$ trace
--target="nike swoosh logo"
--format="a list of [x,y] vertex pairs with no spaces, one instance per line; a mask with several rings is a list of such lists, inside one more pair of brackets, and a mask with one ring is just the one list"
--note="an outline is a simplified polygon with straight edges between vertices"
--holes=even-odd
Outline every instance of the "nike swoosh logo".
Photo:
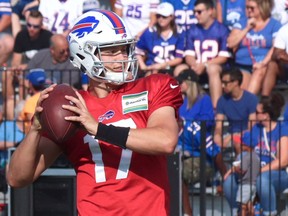
[[177,88],[179,85],[176,85],[170,84],[170,87],[173,89]]

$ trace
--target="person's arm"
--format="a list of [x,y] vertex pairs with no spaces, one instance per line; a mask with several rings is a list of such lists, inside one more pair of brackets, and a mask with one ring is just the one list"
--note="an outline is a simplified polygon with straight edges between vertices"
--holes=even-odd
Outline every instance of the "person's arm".
[[190,68],[195,66],[196,62],[196,60],[195,56],[187,55],[186,54],[185,59],[186,65],[187,63]]
[[15,143],[10,141],[0,141],[0,150],[7,150],[7,149],[15,146]]
[[273,53],[271,59],[280,63],[282,63],[287,64],[288,62],[288,54],[287,54],[285,49],[281,49],[277,48],[274,47]]
[[276,159],[270,162],[272,163],[267,164],[261,168],[261,172],[265,172],[271,170],[278,170],[287,167],[288,163],[288,136],[283,136],[277,144],[277,154]]
[[14,52],[13,55],[11,65],[12,67],[16,67],[20,65],[21,65],[22,61],[22,55],[23,54],[19,53]]
[[[48,139],[41,136],[40,131],[41,126],[40,125],[36,114],[32,124],[30,130],[23,140],[16,149],[12,156],[8,166],[6,175],[8,184],[13,187],[23,187],[31,183],[40,176],[42,172],[50,166],[53,162],[61,153],[60,147]],[[36,113],[41,112],[43,109],[38,105],[48,96],[47,92],[52,91],[54,84],[52,86],[44,90],[40,96],[36,110]]]
[[256,121],[256,112],[252,113],[249,115],[249,117],[248,123],[247,130],[249,130],[255,125]]
[[214,142],[219,146],[222,148],[226,146],[223,146],[223,133],[222,135],[223,129],[223,122],[225,118],[226,117],[222,114],[216,114],[216,118],[215,118],[216,123],[214,133]]
[[10,26],[12,25],[11,18],[11,16],[9,15],[4,14],[4,16],[3,14],[0,20],[0,32],[2,32]]
[[114,11],[118,16],[122,17],[123,15],[123,10],[119,8],[115,7],[114,6]]
[[218,154],[217,154],[215,158],[214,158],[216,166],[220,173],[223,178],[224,178],[224,177],[227,172],[226,166],[223,160],[223,157],[221,152]]
[[[131,128],[125,144],[124,142],[125,147],[131,150],[139,153],[148,154],[168,154],[173,153],[177,143],[178,137],[178,126],[177,121],[175,115],[175,111],[173,107],[168,106],[164,106],[154,111],[149,117],[146,128],[141,128],[133,129]],[[79,99],[71,96],[66,96],[66,99],[70,100],[75,103],[78,107],[67,105],[63,105],[64,109],[70,110],[78,114],[78,116],[71,116],[64,118],[67,120],[79,122],[81,124],[85,127],[88,133],[97,137],[100,124],[94,119],[88,111],[84,100],[80,94],[77,91],[76,93]],[[108,133],[111,133],[111,128],[107,128],[108,126],[104,125],[105,130],[109,130]],[[110,137],[105,137],[109,142]],[[117,126],[116,129],[120,129]],[[121,147],[123,148],[123,144]]]
[[[171,60],[166,62],[160,63],[155,63],[150,66],[149,69],[155,70],[159,70],[163,69],[163,70],[167,68],[167,67],[171,67],[176,66],[182,63],[183,59],[181,58],[175,58]],[[140,65],[140,62],[139,63]],[[141,69],[141,66],[140,67]]]
[[217,0],[216,5],[216,10],[217,14],[216,15],[217,20],[221,23],[223,23],[223,18],[222,14],[223,14],[221,2],[220,0]]
[[138,59],[139,67],[140,69],[144,71],[146,71],[148,69],[146,64],[145,61],[145,56],[140,55],[136,55],[137,61]]
[[250,18],[247,22],[247,24],[245,28],[241,30],[242,29],[233,29],[230,34],[227,40],[227,46],[232,49],[236,49],[242,40],[246,35],[255,25],[255,20],[252,18]]

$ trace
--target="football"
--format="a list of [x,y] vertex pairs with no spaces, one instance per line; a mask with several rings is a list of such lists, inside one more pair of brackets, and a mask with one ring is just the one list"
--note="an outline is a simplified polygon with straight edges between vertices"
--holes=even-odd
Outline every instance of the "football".
[[60,84],[55,86],[53,90],[49,93],[49,97],[44,100],[41,105],[43,107],[43,111],[40,114],[40,121],[43,132],[47,134],[49,138],[57,143],[60,143],[75,133],[75,132],[78,127],[79,123],[65,120],[64,117],[69,116],[75,116],[76,113],[62,108],[62,105],[72,105],[76,106],[74,103],[64,98],[65,95],[73,96],[77,98],[75,91],[68,85],[64,84]]

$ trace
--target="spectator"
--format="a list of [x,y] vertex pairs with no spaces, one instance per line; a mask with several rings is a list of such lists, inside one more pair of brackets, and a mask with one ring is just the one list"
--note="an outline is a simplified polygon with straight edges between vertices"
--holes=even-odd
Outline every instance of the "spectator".
[[7,65],[8,62],[7,62],[12,52],[14,43],[14,40],[11,34],[11,17],[12,11],[11,7],[10,0],[0,0],[1,5],[0,10],[0,54],[1,52],[0,59],[0,67]]
[[192,209],[190,205],[189,190],[189,184],[194,184],[200,181],[200,163],[201,141],[201,121],[205,121],[207,126],[206,137],[206,149],[208,164],[207,162],[206,172],[207,180],[211,180],[213,176],[213,165],[215,164],[223,176],[225,174],[226,168],[222,159],[221,149],[217,145],[213,143],[211,132],[214,121],[213,107],[212,105],[211,98],[207,95],[198,82],[198,78],[194,71],[190,70],[181,72],[176,78],[180,84],[181,91],[184,95],[184,102],[179,109],[179,115],[183,122],[183,127],[178,140],[178,151],[182,151],[184,156],[183,167],[183,181],[182,185],[183,197],[183,207],[184,215],[192,216]]
[[38,10],[39,0],[20,0],[16,1],[10,1],[12,2],[16,2],[16,4],[13,4],[12,7],[12,29],[13,37],[15,38],[18,33],[21,29],[23,24],[21,24],[21,20],[22,22],[26,20],[27,20],[28,17],[30,13],[30,11],[37,10]]
[[53,85],[41,92],[32,126],[28,134],[14,152],[8,166],[7,180],[11,187],[20,187],[30,184],[40,176],[59,155],[63,152],[74,166],[77,177],[77,209],[79,215],[103,215],[108,216],[123,215],[127,216],[142,215],[148,216],[163,215],[169,215],[170,201],[169,184],[167,172],[167,154],[173,153],[177,142],[178,134],[177,115],[179,107],[183,102],[178,84],[176,80],[167,75],[157,74],[141,79],[137,79],[137,59],[133,56],[135,42],[121,18],[111,11],[99,10],[83,14],[75,24],[84,23],[88,16],[93,21],[91,25],[97,24],[94,29],[90,29],[83,37],[78,35],[79,29],[74,27],[68,36],[71,53],[71,60],[74,65],[88,74],[90,83],[88,91],[76,92],[77,96],[64,96],[68,100],[77,106],[63,105],[63,109],[75,112],[76,116],[66,116],[65,121],[75,122],[83,126],[64,142],[56,144],[42,133],[38,116],[43,108],[41,104],[53,90],[56,85]]
[[117,0],[115,4],[115,11],[127,24],[130,31],[132,35],[138,39],[146,28],[151,27],[156,23],[156,10],[160,0],[139,1],[137,0]]
[[273,9],[271,13],[273,18],[274,18],[280,22],[283,25],[287,23],[288,19],[287,8],[288,10],[288,1],[286,0],[273,0],[274,4],[274,5]]
[[[256,108],[258,101],[257,96],[245,90],[241,89],[242,77],[241,71],[237,68],[233,68],[223,71],[221,76],[223,89],[224,93],[219,99],[216,110],[216,124],[214,134],[214,141],[221,147],[228,147],[231,143],[233,135],[242,133],[244,131],[251,128],[255,122],[256,116]],[[225,139],[223,139],[223,123],[226,118],[229,124],[228,134],[225,135]],[[240,146],[235,143],[234,147],[237,154],[240,152]]]
[[[7,184],[6,180],[5,175],[6,166],[8,158],[8,149],[15,146],[21,142],[24,138],[25,134],[24,133],[24,127],[19,115],[24,104],[23,100],[16,105],[15,110],[14,106],[9,108],[15,111],[15,119],[11,120],[4,120],[0,125],[0,192],[6,193],[7,191]],[[9,100],[9,104],[13,104],[15,103],[11,103]]]
[[232,31],[228,39],[228,46],[235,51],[235,60],[236,66],[240,68],[243,74],[242,88],[247,90],[254,94],[258,94],[261,88],[268,64],[271,59],[273,48],[273,41],[281,25],[278,21],[271,17],[271,10],[273,5],[271,0],[247,0],[246,3],[247,19],[242,19],[235,27]]
[[223,67],[231,55],[227,47],[227,39],[229,32],[228,28],[222,24],[221,24],[213,17],[214,7],[212,0],[197,0],[194,5],[194,9],[195,15],[198,21],[198,24],[193,24],[187,34],[187,46],[185,52],[185,58],[186,64],[182,64],[176,67],[173,75],[176,76],[183,70],[190,68],[196,72],[200,77],[199,82],[202,84],[208,81],[205,75],[208,75],[208,79],[211,98],[212,99],[213,107],[216,107],[217,102],[222,93],[220,75]]
[[288,70],[288,44],[287,35],[288,27],[288,23],[283,26],[282,26],[278,32],[274,42],[274,47],[272,56],[271,61],[269,61],[263,83],[262,94],[264,96],[269,96],[271,93],[276,83],[277,79],[285,81],[288,79],[286,71]]
[[[236,201],[238,205],[238,215],[241,216],[253,215],[253,211],[254,205],[253,207],[254,200],[256,196],[256,183],[257,177],[259,173],[260,164],[260,160],[257,154],[255,153],[253,143],[242,143],[241,149],[241,153],[237,157],[233,164],[232,168],[228,170],[224,177],[224,182],[228,176],[234,173],[239,183],[236,197]],[[234,211],[232,215],[236,215]]]
[[71,27],[79,16],[83,13],[83,1],[81,0],[64,0],[66,1],[60,0],[41,0],[39,6],[39,10],[42,14],[44,18],[43,20],[43,24],[44,28],[50,31],[54,34],[62,34],[65,36],[67,36],[71,29]]
[[67,40],[63,35],[59,34],[54,34],[50,39],[50,49],[43,49],[36,54],[28,63],[28,69],[43,68],[46,72],[47,78],[53,83],[66,83],[71,85],[78,89],[81,88],[80,83],[81,78],[81,74],[79,70],[74,67],[69,60],[70,51],[69,50],[69,46]]
[[[24,29],[19,32],[16,37],[13,51],[13,56],[11,65],[16,68],[21,70],[27,66],[25,66],[27,62],[28,61],[33,58],[33,57],[40,49],[49,48],[49,41],[52,35],[52,33],[51,32],[44,29],[42,29],[42,24],[43,18],[42,14],[38,11],[31,11],[28,17],[27,16],[27,21],[26,26],[28,27]],[[26,57],[23,61],[23,56]],[[25,65],[24,65],[20,65],[24,63]]]
[[152,73],[164,72],[173,75],[173,71],[174,67],[182,62],[184,50],[184,39],[182,35],[178,34],[174,20],[174,11],[173,6],[169,3],[161,3],[157,9],[157,23],[153,27],[146,29],[140,38],[136,45],[136,51],[141,71],[146,75],[150,75]]
[[34,69],[30,70],[26,77],[28,81],[28,88],[29,96],[25,99],[25,103],[22,111],[20,115],[20,118],[24,121],[25,125],[25,133],[27,133],[29,129],[31,124],[30,122],[32,118],[33,117],[37,102],[40,96],[40,92],[46,87],[46,74],[44,70],[40,68],[36,68],[38,69]]
[[234,25],[238,25],[236,24],[239,23],[240,19],[244,19],[242,18],[246,17],[246,9],[245,11],[246,5],[246,1],[244,0],[217,0],[216,6],[217,12],[217,20],[221,23],[225,24],[229,29],[230,30],[232,30]]
[[[12,120],[4,120],[0,125],[0,151],[2,154],[9,148],[13,147],[23,139],[25,135],[24,132],[24,125],[22,120],[20,116],[22,110],[24,106],[25,101],[19,101],[15,107],[16,108],[9,106],[9,110],[10,109],[14,110],[15,114],[15,118]],[[14,103],[9,103],[12,104]]]
[[[281,110],[285,101],[282,95],[278,93],[274,93],[272,96],[262,98],[257,106],[257,122],[250,131],[247,131],[242,137],[242,142],[255,146],[255,151],[259,157],[261,162],[261,170],[256,182],[256,190],[260,201],[260,205],[263,211],[263,215],[267,215],[272,216],[277,215],[276,205],[277,200],[276,195],[284,191],[288,186],[288,173],[285,171],[288,164],[288,125],[282,123],[277,121],[281,114]],[[234,175],[230,175],[224,183],[224,191],[228,202],[232,208],[236,208],[237,206],[235,199],[238,184]]]
[[194,13],[194,6],[195,0],[180,1],[178,0],[162,0],[162,2],[167,2],[172,4],[174,8],[174,13],[176,25],[178,26],[178,31],[181,33],[185,32],[190,28],[192,24],[194,24],[198,23],[198,21],[195,16]]
[[98,0],[83,0],[83,13],[85,13],[92,10],[96,10],[100,8],[100,4]]

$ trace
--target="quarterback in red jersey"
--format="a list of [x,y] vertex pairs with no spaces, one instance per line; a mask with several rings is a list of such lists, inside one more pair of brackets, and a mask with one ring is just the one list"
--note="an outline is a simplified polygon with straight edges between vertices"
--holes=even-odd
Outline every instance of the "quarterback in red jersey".
[[135,41],[131,36],[121,18],[112,12],[104,10],[99,10],[86,13],[79,17],[68,37],[72,64],[79,68],[89,76],[89,87],[87,91],[76,92],[78,97],[65,96],[67,100],[74,102],[76,106],[63,105],[63,108],[75,112],[78,116],[66,116],[65,120],[79,122],[82,127],[71,137],[62,143],[55,143],[43,135],[40,130],[41,126],[37,118],[39,113],[43,110],[40,103],[47,98],[55,86],[54,84],[41,92],[30,131],[13,154],[8,167],[7,178],[9,184],[13,187],[20,187],[31,183],[43,173],[63,151],[75,167],[77,178],[77,204],[78,214],[84,216],[104,215],[109,216],[156,216],[169,216],[169,187],[166,156],[174,151],[178,137],[177,113],[179,107],[182,103],[182,98],[177,81],[168,75],[157,74],[136,80],[138,67],[134,52]]

